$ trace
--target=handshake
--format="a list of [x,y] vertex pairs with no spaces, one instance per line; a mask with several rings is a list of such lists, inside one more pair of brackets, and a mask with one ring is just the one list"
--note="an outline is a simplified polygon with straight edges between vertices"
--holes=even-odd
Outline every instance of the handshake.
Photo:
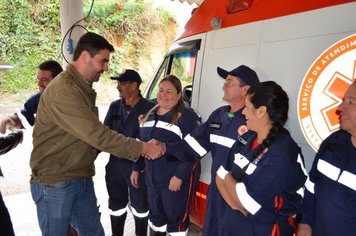
[[154,160],[159,158],[163,155],[164,155],[166,151],[166,147],[165,144],[157,140],[153,139],[149,140],[151,141],[145,142],[143,144],[142,151],[141,155],[150,160]]

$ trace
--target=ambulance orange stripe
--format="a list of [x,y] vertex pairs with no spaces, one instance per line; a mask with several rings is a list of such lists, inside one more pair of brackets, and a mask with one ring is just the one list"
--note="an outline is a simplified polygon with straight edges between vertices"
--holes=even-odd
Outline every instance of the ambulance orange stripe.
[[317,9],[355,1],[353,0],[309,0],[307,5],[304,1],[286,0],[254,0],[251,7],[247,10],[231,14],[227,14],[226,7],[228,0],[205,0],[198,9],[195,10],[194,14],[187,23],[183,34],[178,37],[178,39],[197,34],[211,31],[213,30],[208,19],[212,19],[218,17],[222,19],[222,28],[259,21],[293,14]]

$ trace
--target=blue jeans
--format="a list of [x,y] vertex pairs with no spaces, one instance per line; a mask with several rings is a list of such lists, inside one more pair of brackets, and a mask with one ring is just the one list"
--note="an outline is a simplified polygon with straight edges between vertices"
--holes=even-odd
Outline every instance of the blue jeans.
[[100,221],[100,215],[97,205],[97,201],[94,190],[94,186],[92,178],[62,181],[47,185],[34,182],[31,183],[31,189],[32,197],[37,207],[37,214],[40,227],[43,235],[46,236],[66,236],[70,224],[76,229],[79,235],[92,236],[104,236],[104,231]]

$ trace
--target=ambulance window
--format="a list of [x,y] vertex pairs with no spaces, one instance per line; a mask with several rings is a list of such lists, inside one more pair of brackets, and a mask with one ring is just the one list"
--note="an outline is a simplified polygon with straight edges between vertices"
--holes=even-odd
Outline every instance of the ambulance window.
[[196,52],[183,52],[178,54],[174,55],[171,68],[170,74],[176,75],[181,80],[182,86],[183,92],[182,90],[182,95],[183,99],[186,104],[186,105],[190,106],[191,102],[192,88],[194,72],[196,59]]
[[168,63],[169,59],[169,57],[166,57],[154,78],[153,83],[151,86],[147,95],[147,98],[151,100],[155,101],[155,98],[156,99],[159,87],[158,88],[159,81],[165,77]]
[[188,85],[192,84],[195,66],[196,54],[196,52],[185,52],[174,55],[172,62],[170,73],[176,76],[181,80],[183,88]]
[[165,58],[164,62],[162,63],[160,68],[155,76],[154,80],[154,84],[152,84],[149,92],[147,98],[153,100],[157,97],[159,82],[162,79],[167,75],[170,74],[177,76],[181,81],[184,94],[183,93],[183,98],[188,105],[190,104],[190,101],[192,90],[193,79],[196,61],[197,52],[196,51],[192,52],[180,52],[176,54],[173,54]]

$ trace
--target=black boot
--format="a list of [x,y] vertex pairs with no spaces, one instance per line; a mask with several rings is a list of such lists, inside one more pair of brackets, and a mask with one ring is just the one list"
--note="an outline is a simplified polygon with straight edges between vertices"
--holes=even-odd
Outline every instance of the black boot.
[[124,232],[124,227],[127,214],[126,212],[125,214],[124,214],[120,216],[110,216],[111,220],[111,222],[112,236],[123,236]]
[[148,217],[142,218],[141,218],[134,216],[135,224],[135,232],[136,236],[147,236],[147,227]]

